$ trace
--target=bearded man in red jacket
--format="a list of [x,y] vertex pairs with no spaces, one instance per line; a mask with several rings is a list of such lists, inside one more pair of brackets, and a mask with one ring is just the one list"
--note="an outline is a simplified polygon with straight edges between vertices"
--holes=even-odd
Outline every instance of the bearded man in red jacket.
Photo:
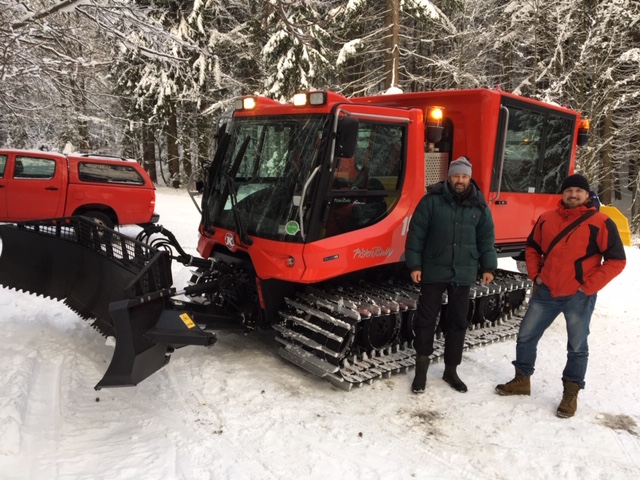
[[496,386],[496,392],[502,395],[530,395],[530,377],[534,372],[538,343],[544,332],[553,322],[560,313],[564,314],[568,335],[566,364],[562,376],[564,391],[562,400],[556,414],[563,419],[573,416],[577,408],[578,390],[583,389],[588,360],[588,343],[589,327],[598,292],[624,269],[626,262],[624,247],[615,223],[606,215],[597,211],[589,197],[590,188],[587,179],[577,173],[566,178],[561,186],[562,198],[556,209],[545,212],[540,216],[527,240],[525,255],[529,278],[537,285],[520,327],[516,344],[515,378],[509,382]]

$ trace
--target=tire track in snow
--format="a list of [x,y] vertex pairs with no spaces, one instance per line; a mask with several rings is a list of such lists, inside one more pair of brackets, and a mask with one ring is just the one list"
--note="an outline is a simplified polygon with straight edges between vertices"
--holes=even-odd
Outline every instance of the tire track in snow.
[[59,472],[57,464],[58,443],[60,438],[60,382],[61,370],[64,358],[60,353],[51,359],[51,353],[56,351],[56,347],[42,342],[38,347],[32,376],[30,381],[21,439],[21,451],[25,452],[28,460],[29,478],[38,479],[57,478]]
[[[178,410],[179,420],[184,424],[184,428],[188,435],[189,444],[184,448],[191,452],[191,457],[196,459],[194,466],[185,461],[184,456],[179,454],[176,460],[177,473],[186,478],[195,479],[203,479],[217,478],[215,473],[222,470],[230,478],[235,478],[239,474],[241,479],[246,477],[247,472],[253,472],[262,479],[276,479],[280,477],[263,463],[255,460],[244,450],[233,444],[229,439],[224,436],[224,422],[216,411],[204,397],[198,388],[185,380],[189,375],[176,375],[169,373],[167,377],[174,395],[177,401],[171,403]],[[220,449],[212,449],[211,439],[214,435],[221,443]],[[198,445],[208,445],[207,449],[198,450]],[[235,472],[236,466],[241,466],[243,473]]]
[[628,462],[636,468],[634,469],[640,469],[640,445],[637,437],[625,431],[613,431],[612,434],[615,435],[623,453]]
[[625,415],[612,415],[604,413],[597,417],[602,425],[610,429],[616,440],[622,453],[628,462],[637,469],[640,469],[640,439],[636,430],[637,425],[634,419]]

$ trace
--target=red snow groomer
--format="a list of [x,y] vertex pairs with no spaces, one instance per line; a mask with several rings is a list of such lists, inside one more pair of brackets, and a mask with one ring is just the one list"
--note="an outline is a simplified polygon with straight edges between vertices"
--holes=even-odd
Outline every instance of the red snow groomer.
[[[148,225],[135,240],[79,217],[1,226],[0,284],[9,287],[62,300],[104,334],[116,337],[116,348],[108,370],[96,388],[135,385],[165,365],[174,349],[187,345],[213,345],[216,330],[231,328],[246,330],[275,329],[282,357],[344,389],[412,367],[414,360],[412,323],[419,293],[404,266],[404,244],[411,216],[428,185],[445,179],[450,161],[464,154],[473,164],[473,176],[489,203],[496,227],[496,248],[500,256],[519,257],[538,214],[557,205],[562,180],[573,172],[577,146],[586,143],[588,132],[576,111],[498,91],[479,89],[424,92],[348,99],[333,92],[319,91],[300,93],[287,105],[255,95],[238,99],[231,121],[220,130],[217,152],[203,173],[198,251],[202,258],[187,256],[170,233],[158,225]],[[468,340],[471,347],[515,334],[529,283],[523,274],[502,271],[491,286],[474,286]],[[172,286],[171,260],[196,267],[190,283],[180,290]],[[445,297],[441,315],[447,315]]]

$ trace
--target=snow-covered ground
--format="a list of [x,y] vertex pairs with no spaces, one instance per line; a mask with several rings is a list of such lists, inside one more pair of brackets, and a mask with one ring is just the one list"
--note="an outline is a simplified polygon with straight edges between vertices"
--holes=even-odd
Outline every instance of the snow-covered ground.
[[[169,365],[134,388],[93,390],[109,363],[114,348],[62,304],[0,288],[0,321],[3,343],[0,354],[0,479],[163,479],[473,479],[640,479],[640,363],[636,357],[640,340],[640,317],[636,296],[640,290],[640,249],[627,248],[628,262],[626,270],[599,294],[590,340],[591,351],[586,390],[580,393],[578,414],[572,419],[558,419],[554,413],[562,394],[561,373],[564,364],[566,336],[562,319],[553,324],[541,341],[531,397],[500,397],[494,393],[494,386],[512,378],[515,342],[509,341],[466,352],[459,373],[469,386],[469,393],[457,393],[441,380],[443,365],[437,362],[429,371],[427,393],[415,396],[409,392],[412,374],[401,374],[346,393],[280,359],[272,332],[250,334],[222,333],[213,348],[190,347],[175,352]],[[165,226],[174,232],[191,253],[195,253],[198,213],[185,192],[163,188],[158,191],[157,209]],[[174,280],[181,286],[190,274],[186,269],[175,267]]]

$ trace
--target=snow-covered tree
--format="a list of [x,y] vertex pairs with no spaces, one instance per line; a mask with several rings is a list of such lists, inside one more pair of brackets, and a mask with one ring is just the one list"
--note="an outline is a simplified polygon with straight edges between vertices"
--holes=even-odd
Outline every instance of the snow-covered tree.
[[268,0],[263,2],[263,6],[253,24],[254,37],[260,43],[263,39],[264,44],[261,50],[262,66],[264,74],[262,90],[266,95],[284,101],[289,100],[296,91],[324,88],[332,77],[330,34],[325,29],[324,24],[327,20],[327,14],[330,9],[331,2],[321,0],[307,1]]
[[606,0],[600,1],[584,0],[579,11],[583,16],[582,23],[587,27],[584,31],[584,38],[571,75],[572,85],[564,90],[572,92],[579,101],[578,108],[591,119],[592,129],[590,147],[581,159],[580,167],[588,172],[602,199],[606,204],[619,197],[622,189],[628,188],[633,192],[637,191],[638,146],[637,141],[640,125],[637,113],[640,107],[640,4],[634,1],[622,0]]
[[59,2],[36,2],[8,0],[0,10],[0,46],[2,53],[0,60],[0,77],[2,81],[0,92],[0,140],[5,144],[20,147],[37,147],[62,149],[69,142],[77,148],[89,145],[99,149],[109,144],[118,122],[105,74],[109,60],[104,54],[104,39],[88,18],[74,10],[80,2],[71,0]]
[[[247,41],[246,22],[249,17],[247,10],[248,6],[238,2],[211,0],[195,1],[139,0],[138,5],[150,8],[148,14],[170,34],[162,45],[154,47],[156,51],[163,51],[162,55],[148,53],[147,47],[157,40],[157,36],[144,31],[130,31],[126,42],[121,43],[122,55],[117,67],[119,74],[118,84],[120,93],[135,99],[135,109],[146,113],[146,125],[160,127],[165,132],[170,183],[177,187],[187,179],[192,169],[191,160],[201,162],[210,156],[210,145],[216,131],[215,115],[223,111],[235,96],[243,92],[247,85],[242,81],[249,75],[250,82],[254,82],[255,67]],[[140,114],[134,110],[132,114],[136,122]],[[180,162],[183,168],[181,178]],[[145,155],[151,157],[151,151]]]
[[392,87],[398,87],[404,91],[413,91],[452,87],[455,82],[465,80],[464,70],[454,52],[460,45],[458,28],[453,20],[463,7],[462,2],[448,1],[443,2],[426,0],[385,0],[385,2],[368,0],[352,0],[334,9],[334,15],[339,21],[340,34],[335,36],[343,39],[337,58],[340,87],[346,95],[372,94],[383,92]]
[[[171,160],[170,182],[176,185],[184,182],[193,162],[204,163],[211,155],[217,120],[237,95],[260,93],[285,101],[302,89],[331,89],[347,95],[378,94],[394,86],[406,91],[454,88],[494,87],[573,107],[592,120],[591,144],[579,151],[578,169],[586,173],[606,203],[631,190],[635,201],[638,192],[640,112],[640,2],[633,0],[389,0],[131,0],[0,0],[0,79],[0,143],[13,146],[62,148],[66,143],[144,158],[150,172],[156,164],[155,153]],[[640,227],[637,200],[633,211],[636,232]]]

